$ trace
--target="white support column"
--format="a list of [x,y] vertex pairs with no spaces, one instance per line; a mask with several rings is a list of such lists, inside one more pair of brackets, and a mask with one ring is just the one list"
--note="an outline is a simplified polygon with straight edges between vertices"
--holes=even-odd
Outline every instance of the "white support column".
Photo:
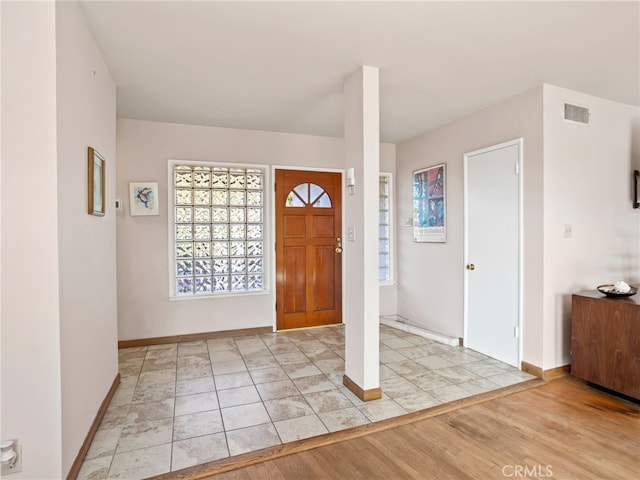
[[347,170],[352,168],[355,174],[355,184],[353,188],[347,187],[345,194],[344,249],[344,287],[343,318],[346,325],[344,384],[363,400],[373,400],[381,397],[379,374],[379,296],[378,273],[378,200],[379,178],[379,69],[363,65],[344,81],[344,122],[345,166]]

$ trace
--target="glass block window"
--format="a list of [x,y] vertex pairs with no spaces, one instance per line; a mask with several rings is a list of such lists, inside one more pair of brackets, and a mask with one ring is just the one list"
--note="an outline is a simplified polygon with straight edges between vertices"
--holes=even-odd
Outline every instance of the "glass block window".
[[392,226],[391,203],[391,174],[384,173],[379,175],[379,283],[388,283],[392,282],[391,242],[392,234],[391,230]]
[[264,169],[175,164],[171,167],[173,206],[173,240],[170,244],[173,263],[173,296],[195,296],[264,291],[264,195],[265,176]]

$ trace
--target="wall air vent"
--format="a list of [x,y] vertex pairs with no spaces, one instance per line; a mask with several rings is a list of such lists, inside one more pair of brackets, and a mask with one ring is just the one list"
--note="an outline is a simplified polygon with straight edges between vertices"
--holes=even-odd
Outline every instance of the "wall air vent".
[[564,120],[586,125],[588,125],[590,116],[589,109],[585,107],[571,104],[567,103],[564,103]]

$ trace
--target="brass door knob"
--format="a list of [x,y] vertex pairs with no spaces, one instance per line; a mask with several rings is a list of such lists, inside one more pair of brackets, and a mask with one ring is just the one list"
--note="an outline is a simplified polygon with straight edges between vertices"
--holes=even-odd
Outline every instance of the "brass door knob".
[[336,247],[335,250],[336,253],[341,254],[343,250],[341,247]]
[[475,266],[472,262],[465,267],[469,270],[475,270]]

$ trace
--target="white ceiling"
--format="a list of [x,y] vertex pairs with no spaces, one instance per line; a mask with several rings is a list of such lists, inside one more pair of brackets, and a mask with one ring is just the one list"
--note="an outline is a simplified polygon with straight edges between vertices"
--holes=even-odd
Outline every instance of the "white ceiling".
[[343,80],[362,64],[380,68],[381,141],[397,143],[539,85],[547,83],[629,104],[640,105],[640,2],[253,2],[112,2],[84,1],[81,7],[118,86],[117,115],[135,119],[342,137],[343,126],[341,97]]

